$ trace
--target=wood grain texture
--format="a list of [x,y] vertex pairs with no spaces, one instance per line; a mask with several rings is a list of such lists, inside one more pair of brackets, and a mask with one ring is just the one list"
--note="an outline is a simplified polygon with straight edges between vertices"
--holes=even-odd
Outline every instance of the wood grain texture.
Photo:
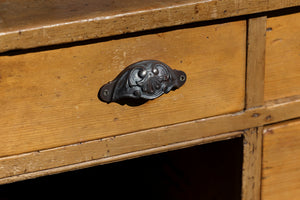
[[[107,137],[207,117],[242,110],[244,106],[245,72],[245,52],[246,24],[244,20],[231,23],[177,30],[156,34],[151,34],[92,44],[12,56],[0,56],[0,73],[1,77],[0,88],[1,97],[0,102],[0,144],[0,156],[11,155]],[[107,104],[99,101],[97,95],[99,88],[104,84],[113,79],[127,66],[138,61],[146,59],[154,59],[162,61],[175,69],[182,70],[187,74],[187,81],[183,87],[166,95],[137,107],[123,106],[115,103]]]
[[299,199],[300,193],[300,119],[296,120],[274,125],[265,127],[264,131],[263,140],[263,160],[262,183],[262,199],[265,200],[269,199],[272,200],[277,200],[286,199],[295,200]]
[[246,129],[244,136],[244,151],[243,149],[244,154],[242,183],[242,200],[260,200],[261,182],[261,174],[262,152],[262,135],[263,129],[261,128],[252,128],[247,130]]
[[[237,136],[241,133],[234,131],[247,129],[298,117],[300,116],[300,110],[298,109],[300,105],[300,99],[293,101],[287,100],[287,102],[283,102],[253,109],[242,112],[203,119],[171,125],[127,134],[90,141],[48,149],[10,156],[0,158],[0,184],[56,173],[88,167],[111,162],[115,162],[136,157],[167,151],[220,140]],[[244,151],[249,153],[249,160],[244,162],[244,176],[249,175],[256,170],[254,168],[246,168],[246,166],[251,165],[255,154],[250,155],[251,151]],[[244,191],[243,198],[251,197],[251,193]],[[252,187],[252,184],[244,183],[244,188]],[[246,143],[248,149],[250,149],[250,144],[255,145],[251,139],[252,143]]]
[[256,18],[252,18],[248,20],[248,39],[247,44],[248,42],[247,49],[247,67],[246,90],[246,108],[256,107],[263,105],[264,101],[264,84],[265,62],[265,48],[266,38],[265,40],[266,34],[266,23],[267,17],[265,16]]
[[266,51],[265,78],[265,92],[264,97],[265,101],[274,100],[274,99],[283,98],[296,95],[300,95],[300,42],[299,38],[300,26],[300,13],[270,18],[267,20]]
[[150,1],[146,0],[88,0],[84,1],[76,0],[50,0],[46,1],[36,0],[16,0],[12,1],[0,1],[0,52],[16,49],[20,49],[71,42],[122,34],[130,32],[134,32],[169,26],[179,25],[193,22],[217,19],[248,14],[279,9],[300,5],[300,0],[237,0],[228,0],[224,1],[216,0],[154,0]]

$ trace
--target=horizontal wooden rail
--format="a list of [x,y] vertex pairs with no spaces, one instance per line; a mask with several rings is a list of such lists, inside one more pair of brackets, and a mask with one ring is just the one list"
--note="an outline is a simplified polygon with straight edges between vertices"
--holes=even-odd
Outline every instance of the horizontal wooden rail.
[[0,184],[51,174],[93,166],[137,157],[197,145],[240,136],[243,132],[235,132],[242,130],[265,125],[300,117],[300,98],[292,97],[277,102],[269,103],[265,106],[259,107],[241,112],[191,121],[153,129],[136,132],[118,136],[100,139],[49,149],[0,158]]

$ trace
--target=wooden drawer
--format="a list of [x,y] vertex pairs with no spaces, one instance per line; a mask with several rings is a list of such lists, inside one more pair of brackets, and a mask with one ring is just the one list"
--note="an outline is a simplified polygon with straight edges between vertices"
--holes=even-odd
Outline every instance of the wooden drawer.
[[293,14],[282,16],[269,18],[267,21],[266,44],[265,79],[265,88],[264,97],[265,101],[288,97],[298,95],[300,95],[300,34],[299,36],[300,28],[300,13],[295,13],[297,14]]
[[293,121],[270,126],[265,128],[263,138],[263,159],[262,182],[262,200],[289,199],[299,199],[300,193],[300,119]]
[[[243,20],[229,23],[175,30],[154,34],[148,34],[134,37],[130,37],[50,50],[31,52],[15,55],[0,56],[0,111],[0,156],[10,155],[97,139],[186,121],[238,111],[244,108],[246,24]],[[173,68],[185,71],[187,75],[187,81],[183,87],[166,95],[137,107],[123,106],[115,103],[107,104],[98,100],[97,94],[100,87],[112,79],[129,64],[146,59],[156,59],[164,62]]]

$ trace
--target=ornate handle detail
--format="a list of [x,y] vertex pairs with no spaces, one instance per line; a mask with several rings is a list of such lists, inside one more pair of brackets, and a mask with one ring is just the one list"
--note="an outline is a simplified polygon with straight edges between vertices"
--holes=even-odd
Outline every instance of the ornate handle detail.
[[167,65],[159,61],[153,60],[145,60],[132,64],[126,68],[112,81],[102,86],[99,92],[98,97],[103,101],[108,103],[113,102],[117,102],[120,100],[127,98],[140,99],[149,100],[154,99],[172,90],[174,90],[180,87],[185,83],[186,79],[186,75],[183,71],[173,70]]

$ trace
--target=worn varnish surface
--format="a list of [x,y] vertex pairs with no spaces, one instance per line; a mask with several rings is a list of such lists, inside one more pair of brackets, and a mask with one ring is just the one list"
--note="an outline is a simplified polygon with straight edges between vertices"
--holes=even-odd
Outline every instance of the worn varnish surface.
[[[244,20],[230,23],[187,29],[104,42],[100,43],[12,56],[0,56],[0,73],[1,77],[0,88],[1,97],[0,102],[0,143],[0,156],[15,154],[116,135],[190,120],[242,110],[244,106],[245,68],[245,32],[246,24]],[[156,59],[164,62],[173,68],[185,71],[187,75],[187,81],[183,87],[166,95],[137,107],[124,106],[114,103],[108,105],[98,100],[97,95],[100,86],[112,79],[129,64],[143,59]]]
[[262,199],[268,199],[275,200],[288,199],[295,200],[299,199],[300,193],[300,119],[297,120],[283,123],[271,126],[265,128],[263,138],[263,156],[262,191]]
[[265,75],[265,86],[264,97],[265,101],[281,98],[292,96],[300,94],[300,34],[299,36],[300,28],[300,13],[295,13],[297,14],[293,14],[282,16],[269,18],[267,21],[266,44],[266,52]]
[[225,0],[163,0],[88,0],[84,1],[78,0],[50,0],[46,1],[38,0],[13,0],[9,1],[0,1],[0,52],[16,49],[20,49],[29,48],[46,45],[50,45],[96,38],[133,32],[200,21],[224,18],[278,9],[300,5],[300,0],[258,0]]

